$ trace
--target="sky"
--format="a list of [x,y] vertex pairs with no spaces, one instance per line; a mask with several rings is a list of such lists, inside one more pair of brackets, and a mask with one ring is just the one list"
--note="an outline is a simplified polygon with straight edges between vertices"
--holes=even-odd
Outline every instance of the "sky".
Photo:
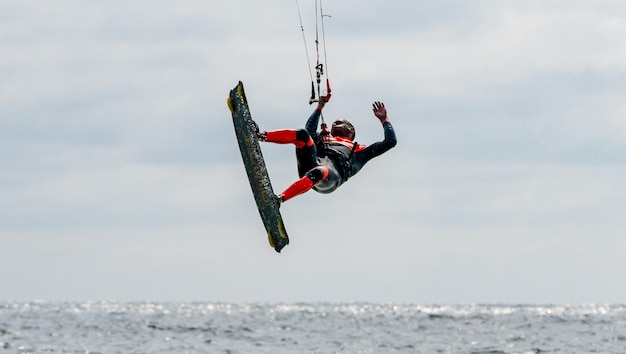
[[[478,303],[621,303],[625,302],[626,158],[626,3],[619,0],[582,1],[327,0],[323,2],[327,73],[334,93],[324,112],[326,119],[347,118],[356,126],[356,141],[366,145],[383,139],[383,130],[371,111],[372,101],[383,101],[398,135],[398,146],[372,162],[333,194],[308,193],[286,202],[281,209],[291,242],[279,255],[268,244],[241,161],[225,99],[240,79],[244,84],[252,115],[263,130],[302,127],[313,109],[308,103],[310,80],[307,60],[315,62],[315,1],[299,0],[305,39],[300,27],[296,2],[272,0],[104,1],[99,2],[4,0],[0,10],[0,300],[293,302]],[[298,178],[293,147],[263,144],[263,151],[275,190],[281,191]]]

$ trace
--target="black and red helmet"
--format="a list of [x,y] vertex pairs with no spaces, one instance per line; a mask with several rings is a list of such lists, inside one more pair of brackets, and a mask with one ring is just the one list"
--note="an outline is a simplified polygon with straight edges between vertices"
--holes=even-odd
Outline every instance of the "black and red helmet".
[[333,122],[331,129],[331,133],[333,136],[337,136],[353,140],[355,136],[355,129],[353,125],[348,121],[344,119],[340,119]]

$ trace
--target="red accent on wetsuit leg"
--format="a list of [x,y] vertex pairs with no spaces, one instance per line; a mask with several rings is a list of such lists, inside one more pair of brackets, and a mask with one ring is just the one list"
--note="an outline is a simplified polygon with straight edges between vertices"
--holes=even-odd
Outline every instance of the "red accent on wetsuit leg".
[[328,178],[329,172],[328,168],[327,168],[323,166],[318,167],[321,169],[323,173],[322,180],[326,180]]
[[296,145],[296,147],[300,147],[304,145],[303,143],[296,140],[296,130],[284,129],[285,130],[266,131],[266,142],[269,142],[281,144],[290,144],[292,143]]
[[292,129],[283,129],[281,130],[267,131],[265,141],[274,143],[283,144],[294,144],[297,148],[301,148],[305,146],[312,146],[314,143],[311,137],[305,142],[298,139],[297,135],[297,131]]
[[281,195],[283,196],[283,201],[286,201],[296,196],[304,193],[310,190],[314,186],[314,182],[306,176],[300,179],[287,188]]

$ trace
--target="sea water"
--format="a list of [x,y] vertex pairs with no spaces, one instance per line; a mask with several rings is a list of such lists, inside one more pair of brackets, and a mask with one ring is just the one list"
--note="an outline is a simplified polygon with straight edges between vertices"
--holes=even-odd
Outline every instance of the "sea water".
[[295,303],[289,304],[174,302],[36,302],[0,302],[0,353],[272,353],[591,353],[626,353],[626,305],[433,305],[356,303]]

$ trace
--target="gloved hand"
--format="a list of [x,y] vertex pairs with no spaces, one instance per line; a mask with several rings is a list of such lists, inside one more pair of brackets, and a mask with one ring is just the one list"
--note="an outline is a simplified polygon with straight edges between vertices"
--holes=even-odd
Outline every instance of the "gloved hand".
[[331,95],[329,94],[325,96],[320,96],[318,103],[318,108],[322,109],[325,105],[330,99]]

